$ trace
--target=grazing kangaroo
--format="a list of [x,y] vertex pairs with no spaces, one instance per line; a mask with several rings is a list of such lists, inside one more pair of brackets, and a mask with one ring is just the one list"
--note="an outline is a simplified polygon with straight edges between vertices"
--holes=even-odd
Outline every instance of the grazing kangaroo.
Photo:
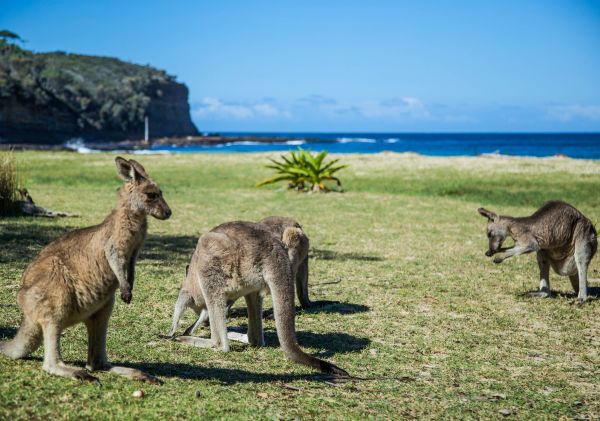
[[292,361],[313,367],[325,373],[347,376],[347,372],[331,363],[312,357],[301,350],[296,341],[294,295],[294,283],[292,277],[292,265],[287,251],[291,249],[297,249],[305,236],[300,228],[288,227],[283,231],[282,240],[277,239],[263,224],[238,221],[222,224],[200,238],[191,260],[187,278],[193,280],[201,291],[200,300],[194,303],[201,309],[207,308],[210,321],[211,339],[206,339],[189,336],[181,336],[174,339],[178,341],[202,347],[217,348],[226,352],[230,350],[226,324],[227,305],[241,296],[245,297],[248,309],[248,342],[253,346],[264,346],[264,337],[262,319],[262,295],[269,289],[272,295],[275,324],[280,344],[286,356]]
[[308,258],[309,240],[302,230],[302,228],[298,222],[291,218],[275,216],[270,216],[258,222],[263,225],[279,239],[283,239],[286,228],[296,228],[302,231],[303,237],[299,243],[300,247],[294,249],[290,249],[288,244],[288,253],[292,267],[292,273],[296,286],[296,293],[302,308],[306,309],[312,306],[312,302],[309,298],[308,291],[308,279],[309,275]]
[[105,370],[131,378],[158,383],[158,379],[139,370],[123,367],[112,366],[108,363],[106,353],[106,337],[109,318],[113,310],[115,290],[119,287],[121,299],[128,304],[131,300],[136,259],[146,236],[148,214],[162,220],[169,219],[171,212],[157,184],[152,181],[142,166],[138,162],[117,157],[116,162],[119,175],[125,182],[119,193],[117,206],[101,224],[73,231],[48,244],[25,270],[17,300],[23,314],[19,330],[12,340],[0,344],[0,351],[12,359],[24,358],[35,350],[43,339],[44,347],[43,369],[52,374],[88,381],[99,381],[85,370],[66,365],[60,356],[60,333],[68,327],[81,322],[85,323],[88,334],[88,349],[87,368],[92,371]]
[[[308,295],[308,258],[309,240],[298,222],[291,218],[275,216],[270,216],[258,222],[278,239],[282,240],[287,248],[292,271],[292,276],[296,283],[296,292],[302,307],[307,308],[312,305]],[[190,306],[198,315],[198,319],[184,331],[183,336],[193,335],[194,331],[201,325],[208,326],[209,322],[208,311],[200,305],[204,300],[196,278],[188,276],[189,264],[186,268],[186,276],[175,305],[171,330],[167,336],[172,338],[174,336],[180,320],[185,310]],[[285,243],[284,234],[285,228],[295,228],[303,232],[294,243]],[[229,313],[234,301],[230,300],[227,304],[227,312]]]
[[[540,291],[536,294],[541,297],[548,297],[550,293],[549,272],[550,266],[558,275],[569,276],[573,288],[578,295],[579,302],[583,303],[587,298],[587,272],[588,266],[597,250],[597,233],[591,221],[571,205],[560,201],[552,201],[545,204],[532,215],[527,217],[514,218],[507,216],[500,216],[483,208],[478,209],[479,213],[488,219],[487,234],[489,241],[489,248],[485,254],[489,257],[499,252],[506,252],[503,256],[494,258],[494,263],[500,263],[509,257],[536,251],[540,272]],[[502,243],[508,235],[515,240],[515,245],[511,248],[502,248]]]

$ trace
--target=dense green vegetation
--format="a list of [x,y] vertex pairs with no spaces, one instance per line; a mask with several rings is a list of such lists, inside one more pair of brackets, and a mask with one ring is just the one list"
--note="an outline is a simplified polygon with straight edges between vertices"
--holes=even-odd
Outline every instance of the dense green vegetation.
[[[537,299],[525,295],[539,284],[535,255],[523,255],[496,266],[486,256],[485,220],[475,211],[480,205],[503,214],[527,215],[548,199],[566,199],[594,221],[600,219],[599,162],[567,159],[482,158],[433,158],[407,154],[347,155],[340,158],[350,166],[343,171],[345,194],[305,195],[274,185],[257,189],[253,183],[270,175],[270,170],[256,164],[274,155],[195,155],[137,157],[160,185],[174,213],[169,221],[150,220],[149,235],[138,265],[132,304],[117,303],[109,328],[108,355],[113,361],[147,370],[165,381],[163,386],[146,385],[101,372],[102,388],[48,375],[41,370],[41,348],[29,360],[10,361],[0,356],[0,419],[84,418],[177,419],[189,418],[224,419],[493,419],[508,416],[519,420],[600,417],[600,306],[599,261],[597,256],[590,267],[591,299],[583,306],[575,305],[568,279],[550,275],[555,298]],[[269,215],[290,215],[299,220],[310,237],[310,293],[313,300],[337,300],[341,302],[298,312],[296,326],[301,347],[369,380],[329,384],[311,370],[286,361],[277,345],[273,320],[266,319],[266,348],[253,349],[237,344],[226,354],[158,339],[168,331],[173,305],[198,236],[221,222],[238,219],[257,220]],[[11,337],[20,321],[15,299],[22,271],[37,252],[52,239],[73,228],[98,223],[114,205],[118,182],[111,154],[86,155],[30,152],[18,155],[27,164],[28,190],[43,206],[81,214],[82,218],[51,220],[23,218],[0,218],[0,336]],[[83,366],[86,355],[86,329],[81,325],[67,330],[61,341],[66,362]],[[229,326],[246,327],[242,299],[229,319]],[[131,397],[138,388],[147,392],[142,400]],[[182,325],[194,319],[189,312]]]
[[35,54],[16,45],[0,40],[0,98],[16,95],[34,101],[36,105],[45,106],[58,101],[78,116],[78,123],[81,128],[90,127],[100,130],[105,129],[118,129],[126,131],[141,125],[150,101],[148,90],[152,84],[173,81],[173,77],[160,70],[147,66],[134,65],[114,58],[87,56],[58,52],[42,54]]
[[23,175],[20,169],[15,156],[11,151],[0,151],[0,215],[15,215],[19,214],[18,201],[18,189],[23,187],[22,182]]
[[304,150],[300,148],[296,151],[292,151],[286,155],[281,155],[279,160],[270,158],[271,164],[266,165],[266,167],[276,171],[276,175],[257,183],[257,186],[261,186],[276,183],[282,181],[287,182],[288,188],[303,191],[315,191],[326,192],[330,190],[326,183],[333,180],[341,190],[342,182],[335,174],[340,170],[347,167],[347,165],[336,165],[339,159],[324,161],[328,154],[326,150],[314,155],[308,150]]
[[153,132],[168,135],[196,134],[196,130],[190,120],[187,99],[187,88],[175,82],[175,78],[163,71],[149,66],[142,66],[107,57],[88,56],[61,52],[43,53],[34,53],[6,40],[0,39],[0,125],[0,136],[18,140],[22,137],[30,137],[35,141],[44,142],[43,138],[54,134],[68,136],[96,133],[108,138],[116,136],[124,137],[134,133],[141,137],[145,115],[153,116]]

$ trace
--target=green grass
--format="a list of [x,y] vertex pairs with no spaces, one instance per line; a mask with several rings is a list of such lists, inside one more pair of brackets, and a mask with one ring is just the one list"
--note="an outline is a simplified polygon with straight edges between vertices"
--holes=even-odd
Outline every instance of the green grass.
[[[429,158],[412,155],[379,154],[341,157],[350,167],[340,172],[346,194],[303,194],[285,190],[285,186],[255,188],[253,184],[269,175],[265,155],[211,155],[139,156],[140,160],[161,187],[174,213],[170,221],[150,221],[149,237],[140,257],[132,305],[116,304],[108,334],[108,357],[114,362],[139,367],[165,380],[163,387],[143,384],[100,372],[103,388],[49,375],[41,370],[41,348],[29,360],[10,361],[0,356],[0,419],[52,418],[227,419],[294,419],[503,418],[501,411],[509,411],[512,418],[600,417],[600,301],[594,297],[584,306],[573,305],[569,279],[551,275],[552,288],[560,293],[554,299],[533,299],[522,294],[537,287],[537,266],[533,255],[516,257],[496,266],[486,256],[485,220],[475,212],[480,205],[503,214],[528,215],[548,199],[564,199],[598,222],[600,216],[600,163],[563,159],[481,158]],[[355,375],[372,380],[347,382],[332,387],[309,369],[287,361],[277,345],[273,320],[266,320],[267,347],[255,350],[235,343],[228,354],[160,340],[157,335],[168,331],[174,301],[198,236],[221,222],[238,219],[257,220],[269,215],[290,215],[300,221],[311,239],[310,292],[314,300],[337,300],[343,303],[297,313],[299,344],[307,351],[330,360]],[[0,336],[11,337],[21,317],[15,299],[24,267],[44,245],[69,229],[99,223],[114,205],[118,182],[111,154],[86,155],[30,152],[18,155],[27,167],[29,193],[43,207],[80,214],[82,218],[53,220],[22,218],[0,218]],[[86,332],[82,325],[66,330],[62,339],[63,358],[69,363],[83,365],[86,355]],[[592,295],[600,294],[597,258],[590,268]],[[246,318],[238,311],[230,318],[230,326],[245,326]],[[148,393],[141,400],[131,397],[136,388]],[[185,324],[194,319],[188,312]]]

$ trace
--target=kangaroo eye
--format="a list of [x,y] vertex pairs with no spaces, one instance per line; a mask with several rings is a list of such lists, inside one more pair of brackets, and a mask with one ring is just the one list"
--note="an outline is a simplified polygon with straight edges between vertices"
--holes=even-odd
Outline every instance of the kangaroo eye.
[[490,232],[488,232],[487,235],[488,238],[491,238],[492,237],[492,233]]
[[151,192],[153,193],[147,193],[147,195],[148,199],[153,200],[157,199],[159,197],[158,193]]

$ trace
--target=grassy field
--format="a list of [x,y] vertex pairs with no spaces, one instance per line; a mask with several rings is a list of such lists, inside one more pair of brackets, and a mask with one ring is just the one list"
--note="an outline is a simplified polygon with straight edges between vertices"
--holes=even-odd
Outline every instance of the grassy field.
[[[28,360],[12,361],[0,356],[0,419],[96,418],[179,419],[305,419],[494,418],[543,419],[600,417],[600,315],[598,258],[590,268],[591,299],[584,306],[575,305],[568,279],[550,275],[555,298],[537,299],[523,294],[537,287],[538,273],[534,255],[519,256],[496,266],[486,256],[485,220],[475,212],[480,205],[504,214],[527,215],[551,198],[569,201],[596,223],[600,217],[600,162],[567,159],[481,158],[436,158],[392,154],[341,156],[351,167],[341,172],[345,194],[304,194],[286,191],[282,186],[255,188],[252,184],[270,174],[262,165],[267,155],[138,156],[162,189],[174,213],[169,221],[151,220],[148,239],[139,260],[133,302],[128,306],[118,301],[108,331],[108,354],[111,361],[142,368],[164,380],[162,387],[144,384],[100,372],[103,388],[49,375],[41,370],[41,348]],[[300,346],[368,380],[329,384],[309,369],[287,361],[278,346],[272,319],[266,322],[266,348],[252,349],[236,343],[228,354],[157,339],[169,329],[173,305],[198,236],[222,222],[232,220],[257,220],[269,215],[289,215],[300,221],[311,239],[310,264],[310,293],[313,300],[336,300],[340,302],[296,313]],[[53,220],[22,218],[0,219],[0,336],[12,338],[20,319],[16,298],[22,272],[34,255],[51,240],[70,229],[99,223],[114,205],[119,183],[111,154],[18,153],[27,170],[27,187],[38,204],[52,209],[80,213],[82,217]],[[86,329],[81,325],[66,330],[61,343],[66,362],[83,366],[86,355]],[[242,311],[235,311],[229,326],[246,326],[246,317]],[[138,388],[147,392],[142,400],[131,397]],[[188,312],[184,322],[190,324],[194,317]]]

